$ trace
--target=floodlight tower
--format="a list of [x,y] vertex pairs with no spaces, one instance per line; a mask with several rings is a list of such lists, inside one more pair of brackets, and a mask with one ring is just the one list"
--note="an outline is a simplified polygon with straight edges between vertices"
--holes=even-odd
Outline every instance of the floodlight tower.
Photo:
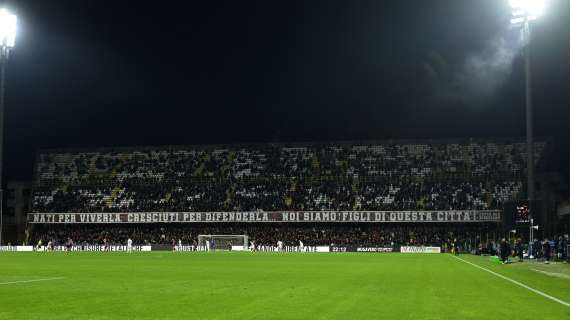
[[[512,10],[512,17],[510,21],[512,26],[520,28],[522,37],[524,44],[525,72],[525,94],[526,116],[527,160],[527,200],[528,198],[530,228],[529,237],[532,237],[533,232],[533,209],[531,204],[534,199],[534,160],[533,125],[532,90],[531,55],[531,32],[530,23],[538,18],[543,14],[545,6],[545,0],[508,0]],[[533,238],[528,241],[532,243]]]
[[4,102],[5,80],[5,67],[9,58],[10,52],[14,48],[15,43],[17,20],[16,15],[12,14],[5,9],[0,9],[0,246],[2,245],[3,235],[3,182],[2,178],[3,174],[2,167],[3,169],[3,143],[4,121]]

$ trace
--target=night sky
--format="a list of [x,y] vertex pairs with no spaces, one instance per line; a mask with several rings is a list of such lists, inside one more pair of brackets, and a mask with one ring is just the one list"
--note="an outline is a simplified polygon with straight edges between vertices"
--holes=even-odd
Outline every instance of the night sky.
[[[517,30],[509,29],[509,11],[507,0],[291,1],[166,1],[158,2],[81,0],[5,1],[20,18],[17,45],[7,69],[5,166],[7,179],[31,179],[35,152],[40,148],[266,142],[417,138],[524,136],[524,73]],[[545,16],[534,25],[533,64],[536,135],[560,137],[568,134],[570,117],[570,0],[551,0]]]

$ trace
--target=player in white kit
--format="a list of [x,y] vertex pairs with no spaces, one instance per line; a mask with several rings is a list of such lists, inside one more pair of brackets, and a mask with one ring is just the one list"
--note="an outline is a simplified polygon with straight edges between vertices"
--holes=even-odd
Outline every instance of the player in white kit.
[[283,243],[280,239],[277,243],[278,252],[283,252]]
[[302,252],[304,251],[304,245],[302,241],[300,239],[299,242],[299,251]]
[[127,243],[127,251],[128,253],[132,253],[132,239],[130,238],[128,238]]

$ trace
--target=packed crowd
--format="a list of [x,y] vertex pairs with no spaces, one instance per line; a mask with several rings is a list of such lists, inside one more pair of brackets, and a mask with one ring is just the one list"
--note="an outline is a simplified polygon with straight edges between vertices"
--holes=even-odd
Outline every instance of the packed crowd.
[[[264,145],[225,147],[149,148],[80,152],[46,152],[39,155],[32,204],[32,212],[124,212],[169,211],[334,210],[406,210],[493,209],[500,208],[503,202],[521,196],[526,155],[525,144],[509,142],[496,143],[465,141],[459,142],[390,143],[307,145],[300,146]],[[544,147],[544,143],[537,143],[535,149],[537,162]]]

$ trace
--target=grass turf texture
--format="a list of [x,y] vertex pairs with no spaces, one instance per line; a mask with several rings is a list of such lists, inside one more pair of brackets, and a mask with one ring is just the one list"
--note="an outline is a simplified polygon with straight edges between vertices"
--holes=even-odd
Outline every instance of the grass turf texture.
[[[371,253],[305,254],[241,253],[236,252],[196,253],[153,252],[149,253],[78,253],[0,253],[0,283],[46,278],[65,277],[59,280],[8,284],[0,285],[0,319],[306,319],[519,319],[570,319],[570,308],[550,300],[445,254],[383,254]],[[546,266],[533,263],[515,263],[508,265],[496,265],[481,257],[462,255],[462,258],[499,273],[570,303],[570,280],[533,270],[569,274],[570,266],[563,264]]]

